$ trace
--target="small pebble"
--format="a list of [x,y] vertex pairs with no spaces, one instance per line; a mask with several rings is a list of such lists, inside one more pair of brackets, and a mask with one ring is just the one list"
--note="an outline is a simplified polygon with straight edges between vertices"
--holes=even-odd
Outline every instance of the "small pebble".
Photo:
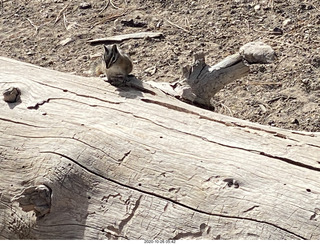
[[242,46],[239,51],[240,55],[247,61],[250,63],[264,63],[264,64],[273,62],[275,58],[275,53],[273,49],[268,45],[260,41],[256,41],[258,42],[250,42]]
[[277,27],[276,26],[273,30],[273,34],[276,35],[283,35],[283,30],[281,28]]
[[92,7],[92,5],[91,4],[87,2],[82,2],[84,3],[80,3],[79,8],[82,9],[88,9]]
[[288,19],[285,19],[282,24],[283,26],[284,27],[285,27],[293,22],[292,21],[289,17]]

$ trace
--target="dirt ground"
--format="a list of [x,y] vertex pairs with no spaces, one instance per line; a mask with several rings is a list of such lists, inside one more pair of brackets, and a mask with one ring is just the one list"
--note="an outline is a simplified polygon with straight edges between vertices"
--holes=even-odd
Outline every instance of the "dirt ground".
[[102,46],[90,46],[87,40],[122,34],[146,31],[163,32],[164,38],[158,39],[149,38],[136,40],[127,40],[120,44],[121,48],[132,56],[134,64],[133,74],[143,80],[150,80],[164,82],[172,82],[180,79],[181,67],[192,62],[193,52],[204,51],[206,54],[206,60],[209,65],[213,65],[227,56],[238,51],[240,47],[248,42],[260,40],[272,46],[278,58],[273,64],[253,66],[250,75],[227,86],[215,96],[215,112],[263,124],[296,130],[320,131],[320,0],[314,0],[181,0],[73,0],[0,0],[0,55],[61,71],[83,75],[90,65],[91,57],[102,51]]

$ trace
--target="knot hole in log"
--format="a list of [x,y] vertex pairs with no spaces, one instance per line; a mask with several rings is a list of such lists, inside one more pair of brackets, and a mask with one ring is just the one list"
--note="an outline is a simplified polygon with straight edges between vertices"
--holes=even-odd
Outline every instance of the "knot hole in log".
[[51,196],[52,192],[50,188],[48,186],[44,185],[40,185],[38,186],[33,186],[26,189],[20,194],[16,196],[11,200],[13,201],[17,201],[22,209],[22,210],[26,212],[33,211],[35,212],[37,218],[41,218],[42,217],[50,212],[51,204]]

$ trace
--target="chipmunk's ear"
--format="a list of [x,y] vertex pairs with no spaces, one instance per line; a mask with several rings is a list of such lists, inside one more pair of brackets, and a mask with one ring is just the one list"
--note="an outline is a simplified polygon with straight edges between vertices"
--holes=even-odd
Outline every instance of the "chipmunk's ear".
[[103,44],[105,52],[108,53],[109,51],[109,50],[108,46],[104,45]]
[[115,43],[112,47],[112,53],[118,53],[118,49],[116,44]]

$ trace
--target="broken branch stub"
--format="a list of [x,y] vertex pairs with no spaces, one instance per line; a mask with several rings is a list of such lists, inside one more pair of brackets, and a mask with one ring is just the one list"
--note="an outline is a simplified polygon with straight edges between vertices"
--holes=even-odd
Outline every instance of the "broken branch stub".
[[205,63],[204,54],[201,53],[196,55],[192,66],[187,66],[183,68],[183,73],[184,79],[177,82],[174,86],[175,92],[183,99],[207,106],[211,106],[211,100],[215,94],[221,90],[226,85],[248,74],[249,74],[249,64],[254,63],[259,63],[263,64],[272,62],[274,59],[274,52],[271,47],[261,42],[253,42],[245,45],[240,48],[239,52],[226,58],[214,66],[210,66]]
[[139,33],[134,33],[119,35],[108,37],[91,40],[90,40],[86,42],[92,45],[105,44],[116,43],[124,41],[130,39],[134,39],[153,38],[160,38],[164,35],[160,32],[137,32]]

